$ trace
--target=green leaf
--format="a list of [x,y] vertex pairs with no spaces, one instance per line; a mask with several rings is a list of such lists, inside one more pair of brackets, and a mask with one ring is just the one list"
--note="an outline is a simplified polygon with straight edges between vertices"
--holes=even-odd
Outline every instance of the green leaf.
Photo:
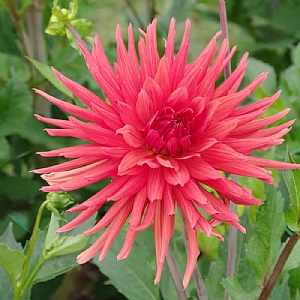
[[7,82],[5,86],[0,90],[0,136],[4,137],[9,135],[18,133],[20,127],[22,127],[27,118],[32,114],[32,96],[28,90],[27,86],[13,73],[12,74],[11,79]]
[[[0,183],[0,195],[8,197],[13,200],[27,200],[27,201],[31,198],[33,198],[39,192],[40,184],[39,182],[32,179],[21,177],[2,177]],[[18,187],[17,189],[15,188]]]
[[256,216],[256,223],[254,227],[254,233],[247,246],[248,255],[247,256],[248,261],[255,271],[257,276],[261,281],[272,271],[278,257],[281,246],[281,237],[285,229],[284,213],[283,212],[284,203],[281,194],[277,192],[274,186],[265,185],[266,201],[259,209]]
[[252,58],[248,58],[247,60],[249,64],[245,74],[245,77],[249,82],[254,80],[257,76],[264,72],[268,72],[268,78],[256,89],[254,93],[257,97],[261,98],[268,95],[273,94],[277,91],[276,74],[274,68],[268,64],[256,59]]
[[246,228],[246,235],[238,231],[237,238],[236,260],[235,271],[235,275],[232,276],[222,281],[222,283],[229,295],[234,299],[252,299],[260,293],[261,287],[260,283],[257,278],[254,269],[252,268],[247,260],[247,250],[245,246],[249,241],[253,234],[253,229],[250,221],[249,214],[249,209],[244,212],[244,213],[240,219],[240,223]]
[[52,71],[51,67],[47,65],[37,61],[31,58],[27,57],[27,58],[37,69],[43,76],[53,84],[56,88],[67,96],[71,98],[73,98],[73,95],[71,91],[66,88],[63,84],[55,75]]
[[[14,291],[12,283],[8,275],[4,269],[0,266],[0,294],[3,299],[13,299],[13,295]],[[0,238],[0,243],[6,244],[11,250],[15,250],[20,252],[24,250],[23,249],[22,246],[18,243],[16,241],[13,234],[12,227],[12,223],[9,223],[5,231],[1,237]]]
[[280,9],[277,9],[273,15],[271,19],[271,23],[273,26],[290,35],[294,35],[299,36],[299,32],[298,29],[300,26],[300,21],[299,17],[300,11],[300,7],[299,2],[295,1],[295,3],[291,2],[288,1],[288,2],[281,4]]
[[67,234],[55,234],[55,231],[60,227],[59,222],[59,218],[56,217],[54,213],[52,213],[48,231],[45,242],[46,256],[47,261],[51,256],[51,258],[57,256],[64,255],[80,251],[87,245],[88,236],[82,234],[78,234],[74,236],[67,236]]
[[237,239],[236,262],[235,273],[239,282],[239,283],[244,290],[250,293],[260,287],[259,283],[254,270],[249,264],[247,257],[247,252],[246,245],[251,238],[253,234],[253,230],[252,225],[250,221],[249,214],[250,209],[247,209],[240,219],[240,223],[246,228],[246,235],[239,231],[238,230]]
[[93,261],[99,267],[100,271],[109,277],[110,281],[117,289],[121,293],[129,299],[136,300],[134,299],[145,300],[155,300],[159,299],[159,288],[152,283],[155,277],[155,265],[153,239],[153,235],[151,230],[146,230],[138,234],[130,254],[128,258],[121,261],[116,261],[116,258],[122,246],[125,235],[125,230],[121,230],[121,231],[112,245],[105,259],[100,262],[95,257]]
[[23,81],[24,82],[28,81],[30,77],[30,73],[26,67],[25,66],[24,61],[22,58],[15,55],[8,54],[4,53],[0,53],[0,71],[1,69],[0,76],[0,81],[4,82],[8,81],[11,77],[11,73],[13,69],[13,71],[19,79]]
[[[299,284],[300,272],[300,267],[294,269],[290,271],[289,272],[289,283],[290,291],[291,295],[296,295],[297,293],[298,292],[300,297],[300,294],[300,288]],[[299,296],[299,300],[300,298]]]
[[15,286],[18,278],[21,273],[23,265],[25,261],[26,257],[23,253],[16,250],[13,250],[9,248],[6,244],[0,243],[0,265],[1,265],[8,275],[13,285]]
[[298,268],[300,267],[300,254],[299,256],[300,250],[300,241],[299,239],[297,243],[294,247],[285,264],[283,269],[282,274],[284,274],[285,275],[287,271],[289,271],[293,269]]
[[[290,230],[298,232],[300,231],[299,221],[300,217],[300,171],[299,169],[295,169],[293,170],[286,170],[284,173],[284,178],[289,192],[290,200],[290,205],[288,209],[286,210],[285,215],[287,226],[288,226]],[[294,163],[294,162],[289,152],[286,154],[288,155],[288,159],[290,163]]]
[[[88,241],[89,237],[82,234],[81,232],[88,229],[94,223],[95,215],[75,229],[67,233],[59,234],[55,234],[55,231],[60,227],[62,222],[56,218],[54,214],[52,214],[50,224],[43,231],[39,230],[37,240],[29,267],[27,279],[26,288],[37,283],[49,280],[55,278],[55,277],[68,271],[77,266],[76,258],[86,245]],[[69,220],[73,218],[75,214],[66,214],[66,218]]]
[[8,141],[4,137],[0,137],[0,165],[2,161],[3,162],[7,162],[9,159],[10,155],[9,150],[10,150]]
[[224,235],[223,234],[224,239],[224,243],[220,243],[218,260],[215,261],[210,264],[209,274],[208,275],[204,280],[206,290],[208,297],[208,299],[223,299],[224,295],[224,288],[221,283],[222,281],[226,276],[227,255],[228,251],[228,229]]
[[10,249],[14,250],[23,251],[23,249],[20,243],[17,243],[17,242],[14,236],[12,228],[12,223],[9,223],[5,231],[1,237],[0,238],[0,243],[3,243],[7,245]]
[[223,281],[222,283],[224,286],[229,295],[231,296],[232,300],[252,300],[256,298],[260,293],[261,288],[258,286],[250,291],[246,291],[240,284],[238,279],[236,275],[234,275],[229,278]]
[[282,300],[282,299],[286,300],[290,300],[290,289],[288,284],[289,278],[289,276],[285,276],[283,281],[275,285],[274,289],[271,294],[269,298],[271,300]]
[[8,300],[13,299],[14,291],[14,289],[9,277],[2,267],[0,265],[0,294],[2,298],[2,299],[6,299]]

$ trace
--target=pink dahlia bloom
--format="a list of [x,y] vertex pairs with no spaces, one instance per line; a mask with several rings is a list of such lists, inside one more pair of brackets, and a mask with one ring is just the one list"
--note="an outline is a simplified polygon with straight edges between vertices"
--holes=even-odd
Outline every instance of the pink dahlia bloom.
[[[229,208],[229,201],[243,205],[258,205],[263,202],[253,196],[251,191],[225,177],[223,172],[256,178],[270,184],[274,182],[267,168],[291,169],[300,166],[249,156],[252,151],[259,149],[265,150],[283,142],[282,136],[288,132],[294,120],[271,128],[265,128],[288,114],[289,108],[269,117],[261,118],[266,110],[279,96],[281,92],[244,107],[238,107],[267,77],[267,73],[263,73],[247,86],[238,90],[247,66],[247,52],[231,76],[217,87],[216,82],[223,70],[234,54],[235,46],[227,58],[228,40],[224,40],[216,56],[218,32],[197,59],[190,64],[186,63],[188,53],[190,24],[188,19],[179,51],[174,56],[175,22],[172,18],[166,42],[164,55],[160,58],[156,42],[156,19],[149,25],[146,32],[140,31],[142,36],[138,43],[139,60],[137,55],[131,24],[128,29],[128,51],[124,44],[120,27],[116,30],[117,61],[112,68],[97,35],[91,54],[80,38],[78,43],[91,73],[109,100],[110,105],[84,87],[53,70],[61,82],[90,109],[84,109],[55,98],[41,91],[35,91],[65,111],[87,121],[82,121],[70,115],[66,121],[36,116],[40,120],[60,129],[46,129],[51,136],[69,136],[87,141],[82,145],[38,153],[45,157],[62,156],[71,160],[51,167],[35,170],[49,185],[41,189],[46,192],[71,191],[94,183],[107,177],[111,178],[110,184],[81,204],[71,209],[72,212],[81,212],[75,219],[57,231],[64,232],[72,229],[88,219],[108,201],[115,202],[101,220],[83,234],[92,234],[104,228],[105,232],[91,247],[78,256],[78,263],[84,263],[100,252],[99,261],[104,259],[112,243],[125,223],[129,224],[125,241],[117,259],[123,259],[128,256],[137,234],[153,224],[156,254],[157,272],[154,282],[159,283],[168,246],[174,231],[174,218],[176,205],[184,214],[188,241],[188,258],[182,285],[187,286],[199,254],[197,232],[222,238],[213,227],[222,222],[226,222],[245,232],[237,217]],[[208,220],[202,215],[200,208],[212,217]],[[219,197],[207,191],[207,187],[213,189]]]

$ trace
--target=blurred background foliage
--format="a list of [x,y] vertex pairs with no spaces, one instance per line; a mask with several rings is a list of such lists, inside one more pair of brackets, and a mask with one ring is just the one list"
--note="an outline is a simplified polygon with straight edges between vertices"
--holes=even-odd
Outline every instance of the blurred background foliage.
[[[0,236],[4,231],[9,223],[13,222],[13,234],[23,245],[30,236],[38,208],[47,196],[38,189],[44,184],[39,177],[30,172],[30,170],[57,163],[61,159],[41,158],[35,152],[74,145],[75,141],[67,138],[49,137],[43,130],[45,125],[34,118],[33,113],[60,118],[66,118],[65,114],[33,92],[32,87],[37,88],[66,101],[78,101],[67,96],[49,82],[35,67],[26,57],[44,64],[55,67],[65,75],[87,87],[95,93],[101,96],[101,92],[87,70],[83,58],[73,47],[74,43],[70,34],[66,37],[53,17],[53,2],[45,0],[0,0],[0,206]],[[300,129],[300,83],[300,0],[232,0],[227,2],[227,13],[229,24],[229,34],[231,46],[239,45],[232,63],[234,68],[245,51],[250,52],[249,65],[243,84],[247,84],[263,71],[270,72],[267,81],[249,98],[249,102],[271,95],[279,89],[283,90],[281,97],[266,113],[273,114],[287,107],[292,107],[291,113],[281,122],[291,119],[297,119],[292,131],[285,137],[287,143],[262,155],[284,160],[287,144],[295,160],[299,161],[300,145],[299,141]],[[187,17],[192,20],[190,56],[190,61],[197,56],[215,33],[220,30],[217,0],[122,0],[116,1],[78,0],[78,12],[66,16],[66,21],[72,21],[74,26],[89,42],[96,32],[100,37],[109,59],[112,63],[115,59],[115,29],[117,24],[121,24],[124,35],[129,22],[133,24],[137,38],[139,28],[145,29],[147,25],[154,17],[158,18],[159,52],[163,52],[163,39],[167,34],[170,18],[175,17],[177,21],[177,50]],[[107,279],[94,265],[88,264],[45,283],[40,283],[33,288],[32,299],[124,299],[112,286],[102,284]],[[204,270],[210,261],[218,259],[218,241],[199,237],[200,246],[208,262],[201,265]],[[81,202],[107,184],[107,180],[71,193],[76,202]],[[263,186],[256,180],[239,178],[241,182],[251,188],[256,196],[263,198]],[[56,1],[61,8],[69,9],[69,0]],[[50,213],[44,213],[42,222],[43,226],[49,223]],[[278,185],[281,175],[275,172]],[[294,277],[299,273],[296,268]],[[99,213],[105,214],[105,209]],[[221,226],[220,231],[226,230]]]

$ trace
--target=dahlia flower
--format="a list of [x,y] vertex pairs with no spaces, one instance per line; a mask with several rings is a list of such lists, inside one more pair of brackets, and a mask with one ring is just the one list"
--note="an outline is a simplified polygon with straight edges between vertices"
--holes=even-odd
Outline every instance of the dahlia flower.
[[[128,51],[124,45],[120,25],[116,29],[117,60],[112,68],[97,35],[92,51],[78,38],[78,43],[90,72],[105,94],[108,101],[104,101],[92,92],[53,69],[58,79],[89,108],[85,109],[60,100],[39,90],[35,91],[66,112],[72,114],[67,120],[61,120],[36,116],[40,120],[60,128],[46,130],[50,136],[68,136],[87,141],[81,145],[38,153],[45,157],[62,156],[71,160],[53,166],[35,170],[50,185],[41,188],[45,192],[72,191],[94,183],[105,178],[111,178],[111,183],[90,198],[69,211],[81,213],[57,232],[64,232],[72,229],[88,219],[108,201],[112,201],[113,205],[100,221],[84,233],[89,235],[106,228],[100,238],[89,248],[78,256],[77,261],[82,265],[100,252],[99,261],[104,259],[112,243],[126,222],[128,226],[125,242],[117,258],[121,260],[128,256],[138,232],[153,225],[157,268],[155,283],[159,282],[170,239],[174,231],[174,219],[177,205],[184,215],[188,242],[188,252],[186,269],[183,280],[184,288],[188,283],[199,255],[197,232],[223,239],[213,227],[224,221],[244,232],[237,215],[229,210],[229,201],[246,206],[258,205],[263,202],[253,196],[250,189],[243,187],[226,177],[225,173],[256,178],[270,184],[274,182],[270,171],[264,168],[292,169],[300,166],[256,157],[248,155],[254,150],[260,149],[264,150],[283,142],[282,136],[288,132],[295,120],[270,128],[265,128],[288,114],[288,108],[272,116],[261,118],[267,108],[279,97],[280,92],[243,107],[238,106],[267,78],[267,73],[263,73],[247,86],[239,90],[247,65],[245,53],[233,74],[217,87],[216,81],[235,52],[234,46],[228,56],[229,40],[224,40],[217,54],[217,42],[220,32],[215,35],[197,59],[190,63],[186,63],[189,45],[190,20],[186,21],[185,31],[178,52],[174,56],[175,19],[171,19],[164,54],[161,58],[156,47],[156,19],[147,28],[146,32],[139,30],[142,36],[139,41],[137,53],[131,24],[128,29]],[[208,219],[201,214],[202,210],[212,217]]]

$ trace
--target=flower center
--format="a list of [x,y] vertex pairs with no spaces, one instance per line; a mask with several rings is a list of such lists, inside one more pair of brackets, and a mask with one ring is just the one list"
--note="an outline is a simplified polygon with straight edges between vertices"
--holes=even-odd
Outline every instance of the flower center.
[[180,110],[179,112],[175,112],[171,107],[165,107],[160,113],[156,113],[150,120],[147,124],[146,129],[146,136],[145,141],[149,148],[154,152],[173,156],[180,153],[185,152],[189,148],[191,144],[190,138],[192,127],[193,119],[193,110],[189,108]]

